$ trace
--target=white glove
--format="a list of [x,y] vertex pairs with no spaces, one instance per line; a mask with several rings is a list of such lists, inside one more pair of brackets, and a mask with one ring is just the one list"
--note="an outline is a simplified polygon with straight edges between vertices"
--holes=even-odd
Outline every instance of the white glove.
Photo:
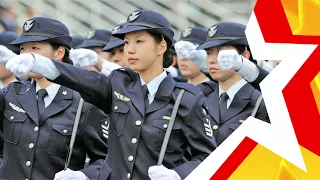
[[6,64],[6,68],[12,72],[18,77],[20,78],[27,77],[28,72],[33,72],[41,75],[52,80],[56,79],[60,74],[60,73],[54,64],[51,59],[35,53],[25,53],[12,57]]
[[8,60],[8,61],[6,64],[6,69],[10,70],[12,72],[18,77],[23,77],[27,76],[28,73],[31,72],[35,62],[34,55],[30,53],[26,53],[24,54],[23,54],[15,56]]
[[184,60],[191,60],[196,64],[199,66],[200,70],[204,72],[208,72],[207,66],[206,62],[207,54],[205,50],[196,50],[197,48],[197,46],[192,43],[188,41],[179,41],[175,43],[175,50],[179,59]]
[[220,50],[218,54],[218,63],[222,69],[227,70],[232,69],[237,71],[241,68],[242,64],[242,56],[238,54],[239,53],[235,50]]
[[97,64],[98,60],[98,56],[96,52],[92,50],[88,49],[71,49],[70,52],[69,56],[70,58],[73,62],[74,66],[80,67],[83,68],[91,66],[95,66]]
[[258,66],[259,66],[265,70],[269,72],[271,72],[272,71],[274,67],[268,62],[264,60],[257,60],[257,62]]
[[73,171],[69,169],[65,170],[59,172],[55,174],[54,180],[87,180],[87,178],[85,174],[83,172],[79,171]]
[[114,70],[117,69],[122,68],[121,66],[115,63],[107,61],[104,61],[102,65],[101,73],[107,76]]
[[149,167],[148,171],[148,175],[151,180],[181,180],[180,176],[173,170],[168,169],[162,165],[160,166],[153,166]]
[[174,47],[177,54],[178,58],[184,60],[188,60],[195,56],[196,50],[197,52],[196,48],[198,48],[192,43],[188,41],[179,41],[175,43]]
[[171,66],[167,68],[164,68],[168,73],[169,71],[172,76],[173,77],[177,77],[178,75],[178,71],[175,67]]
[[17,55],[6,47],[7,46],[0,45],[0,64],[6,64],[9,59]]

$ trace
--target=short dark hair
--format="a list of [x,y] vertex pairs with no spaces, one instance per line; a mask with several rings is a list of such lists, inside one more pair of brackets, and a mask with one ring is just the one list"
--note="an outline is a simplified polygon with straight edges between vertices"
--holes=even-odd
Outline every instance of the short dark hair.
[[252,61],[254,60],[252,56],[251,51],[249,46],[239,45],[229,45],[235,47],[239,54],[241,54],[245,52],[245,51],[249,51],[250,53],[250,55],[249,60]]
[[63,58],[62,61],[62,62],[67,63],[73,65],[72,59],[71,61],[69,57],[70,51],[70,49],[63,45],[51,42],[49,42],[53,49],[56,50],[60,47],[63,47],[65,49],[65,53]]

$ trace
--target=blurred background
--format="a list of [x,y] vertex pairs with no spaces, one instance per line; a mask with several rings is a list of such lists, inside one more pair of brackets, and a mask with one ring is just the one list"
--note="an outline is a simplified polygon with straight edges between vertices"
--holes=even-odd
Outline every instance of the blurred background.
[[93,29],[99,28],[111,30],[116,25],[120,23],[125,22],[128,15],[135,10],[140,9],[154,10],[166,16],[171,22],[177,37],[180,31],[194,25],[201,26],[208,28],[215,23],[222,21],[233,21],[245,24],[247,23],[252,12],[256,0],[0,0],[0,32],[5,30],[14,31],[20,33],[23,23],[28,19],[35,16],[41,16],[53,18],[61,21],[67,25],[70,31],[71,35],[86,35],[87,32]]

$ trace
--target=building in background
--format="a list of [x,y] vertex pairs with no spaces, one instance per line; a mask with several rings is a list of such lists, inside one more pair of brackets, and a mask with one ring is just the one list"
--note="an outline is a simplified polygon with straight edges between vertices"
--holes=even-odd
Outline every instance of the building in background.
[[[0,0],[0,7],[10,7],[15,14],[15,23],[19,25],[23,24],[26,19],[35,16],[43,16],[57,19],[65,23],[70,30],[71,35],[83,35],[90,30],[99,28],[108,29],[112,29],[115,25],[125,21],[128,14],[138,9],[146,9],[156,11],[166,16],[171,22],[177,36],[178,32],[191,26],[202,26],[208,28],[214,23],[222,21],[233,21],[245,24],[247,24],[255,3],[255,0],[89,0],[91,1],[82,0]],[[18,28],[16,32],[20,32]]]

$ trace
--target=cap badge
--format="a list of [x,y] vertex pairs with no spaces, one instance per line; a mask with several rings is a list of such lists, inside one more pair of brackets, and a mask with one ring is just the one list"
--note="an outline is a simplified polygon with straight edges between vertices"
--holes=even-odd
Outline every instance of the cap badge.
[[139,17],[140,11],[136,11],[132,13],[131,13],[129,17],[129,21],[131,22],[135,20]]
[[27,20],[24,25],[24,29],[25,31],[29,31],[33,26],[33,24],[34,20]]
[[217,26],[215,25],[211,27],[210,26],[208,33],[209,37],[211,38],[216,34],[217,30]]

